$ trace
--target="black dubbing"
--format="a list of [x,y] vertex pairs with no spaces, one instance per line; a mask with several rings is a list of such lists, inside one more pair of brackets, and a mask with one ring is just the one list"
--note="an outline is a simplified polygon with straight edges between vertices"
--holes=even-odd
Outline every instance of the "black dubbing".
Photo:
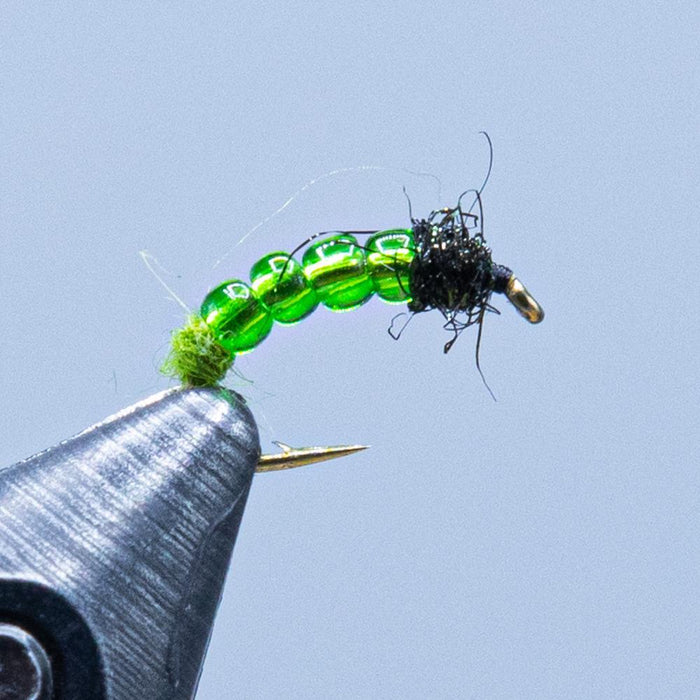
[[458,210],[440,210],[432,213],[428,219],[414,221],[413,232],[416,253],[411,265],[410,276],[410,293],[412,298],[408,309],[414,313],[435,309],[440,310],[448,321],[454,321],[465,327],[477,321],[502,275],[497,274],[497,267],[493,262],[490,249],[486,245],[481,232],[470,233],[467,223],[469,217]]

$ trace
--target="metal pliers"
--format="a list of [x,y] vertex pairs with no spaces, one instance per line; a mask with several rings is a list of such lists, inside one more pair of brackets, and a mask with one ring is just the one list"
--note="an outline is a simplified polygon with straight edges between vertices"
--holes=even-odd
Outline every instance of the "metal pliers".
[[31,458],[0,471],[0,700],[32,698],[130,700],[139,698],[178,700],[194,696],[227,569],[254,472],[281,469],[342,455],[362,447],[284,449],[281,454],[261,456],[256,422],[240,396],[221,388],[171,390],[147,399]]

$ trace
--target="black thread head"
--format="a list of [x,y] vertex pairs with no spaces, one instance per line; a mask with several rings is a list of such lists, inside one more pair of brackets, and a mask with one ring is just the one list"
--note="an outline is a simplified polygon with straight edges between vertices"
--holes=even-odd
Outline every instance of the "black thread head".
[[493,268],[494,282],[493,291],[497,293],[505,293],[508,285],[513,275],[512,270],[504,265],[494,264]]
[[414,313],[435,309],[440,310],[452,330],[460,330],[478,321],[483,309],[487,308],[490,297],[500,279],[489,249],[480,232],[470,233],[468,223],[474,226],[475,217],[458,209],[434,211],[427,219],[415,221],[413,231],[416,253],[411,266],[410,283],[410,292],[412,299],[407,308]]

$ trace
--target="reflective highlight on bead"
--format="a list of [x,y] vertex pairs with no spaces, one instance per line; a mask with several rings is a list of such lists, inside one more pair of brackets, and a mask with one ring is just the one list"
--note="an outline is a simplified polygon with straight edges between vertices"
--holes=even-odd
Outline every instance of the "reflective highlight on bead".
[[251,350],[261,342],[269,333],[273,324],[273,318],[269,309],[257,299],[251,288],[241,280],[229,280],[212,290],[203,301],[200,311],[202,317],[215,333],[220,344],[231,353],[240,354]]
[[284,252],[276,252],[265,256],[253,265],[250,274],[252,290],[261,303],[269,309],[274,321],[284,325],[297,323],[314,311],[318,304],[317,296],[299,263]]
[[367,266],[374,290],[383,301],[390,303],[400,303],[411,301],[409,289],[410,281],[410,268],[415,255],[413,236],[411,229],[393,229],[378,232],[369,238],[366,247]]
[[352,235],[340,234],[323,240],[309,247],[303,256],[302,263],[306,275],[314,289],[320,302],[333,311],[343,311],[353,309],[365,303],[373,294],[373,285],[368,273],[364,251],[357,245],[357,241]]

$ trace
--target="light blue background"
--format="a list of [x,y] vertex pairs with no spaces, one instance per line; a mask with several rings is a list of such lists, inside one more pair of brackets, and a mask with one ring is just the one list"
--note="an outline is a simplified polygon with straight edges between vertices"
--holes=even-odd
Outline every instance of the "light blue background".
[[[280,329],[236,366],[254,385],[232,380],[249,398],[265,439],[302,445],[366,442],[372,450],[344,461],[255,478],[198,698],[687,698],[700,696],[698,401],[698,14],[695,3],[352,2],[343,10],[340,3],[111,2],[36,3],[4,2],[0,11],[0,148],[1,464],[13,463],[168,385],[156,369],[183,314],[145,269],[137,252],[147,248],[167,271],[167,282],[193,307],[212,284],[242,274],[264,252],[292,247],[318,229],[406,227],[409,218],[400,185],[407,184],[418,215],[448,204],[483,178],[488,153],[479,129],[488,130],[495,144],[495,167],[485,195],[487,237],[497,260],[514,268],[548,313],[543,325],[531,328],[498,298],[504,315],[488,317],[482,348],[483,370],[500,401],[492,403],[473,365],[474,333],[465,333],[447,357],[437,314],[416,318],[398,343],[384,332],[395,309],[375,301],[348,315],[320,311],[296,328]],[[310,189],[213,269],[215,261],[305,182],[333,169],[370,164],[394,169],[337,176]],[[443,184],[412,175],[400,169],[435,173]]]

